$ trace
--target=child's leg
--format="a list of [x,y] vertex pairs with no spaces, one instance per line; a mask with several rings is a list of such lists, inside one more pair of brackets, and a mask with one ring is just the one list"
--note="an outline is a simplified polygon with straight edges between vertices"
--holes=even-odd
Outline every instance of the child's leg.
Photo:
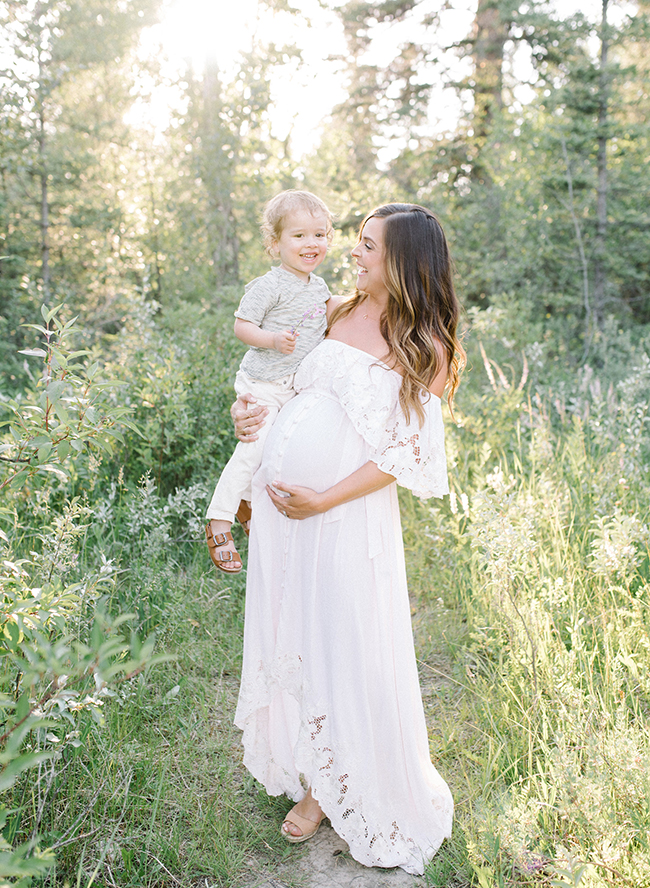
[[[208,520],[209,536],[224,534],[229,532],[242,500],[250,501],[251,480],[261,461],[265,440],[281,406],[294,396],[293,374],[277,381],[253,380],[240,370],[236,378],[235,389],[237,394],[250,393],[263,405],[267,407],[269,412],[264,425],[260,430],[256,441],[237,444],[233,455],[224,469],[217,485],[206,514]],[[231,539],[219,546],[226,551],[236,552]],[[233,572],[241,568],[240,560],[233,568]]]
[[253,442],[238,442],[234,452],[221,474],[206,514],[208,520],[226,521],[231,526],[242,499],[250,500],[250,487],[252,478],[261,461],[265,441],[279,409],[276,405],[264,404],[270,409],[265,424],[258,433],[258,439]]

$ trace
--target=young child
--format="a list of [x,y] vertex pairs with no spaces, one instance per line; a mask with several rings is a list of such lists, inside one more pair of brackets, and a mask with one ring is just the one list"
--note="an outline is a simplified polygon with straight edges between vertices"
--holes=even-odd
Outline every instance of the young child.
[[247,443],[239,442],[220,478],[207,512],[206,536],[211,558],[216,567],[227,573],[238,573],[242,568],[241,559],[235,548],[230,530],[236,514],[245,526],[250,515],[251,479],[260,463],[265,439],[280,408],[295,395],[292,382],[301,360],[323,339],[326,328],[326,303],[330,296],[326,283],[312,272],[323,262],[332,234],[332,221],[330,212],[321,200],[307,191],[289,190],[276,195],[265,207],[261,226],[266,250],[273,257],[279,257],[280,265],[248,284],[235,316],[235,335],[250,347],[243,359],[235,381],[236,394],[252,393],[260,405],[268,406],[269,414],[256,442]]

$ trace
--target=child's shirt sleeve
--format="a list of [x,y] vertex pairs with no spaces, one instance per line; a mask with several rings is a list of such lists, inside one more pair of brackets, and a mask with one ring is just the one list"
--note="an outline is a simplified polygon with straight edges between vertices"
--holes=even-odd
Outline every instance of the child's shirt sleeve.
[[268,274],[255,279],[246,285],[244,294],[238,308],[235,312],[235,317],[251,322],[259,327],[270,310],[278,303],[280,295],[276,286],[268,278]]

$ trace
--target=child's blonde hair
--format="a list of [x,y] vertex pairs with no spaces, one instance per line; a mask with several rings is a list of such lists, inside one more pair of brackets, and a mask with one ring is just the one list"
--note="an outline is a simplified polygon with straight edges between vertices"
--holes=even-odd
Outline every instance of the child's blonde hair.
[[330,243],[333,235],[332,215],[323,201],[310,192],[292,189],[281,192],[272,198],[266,205],[263,212],[261,228],[264,246],[268,254],[273,256],[273,246],[279,239],[282,233],[286,216],[294,210],[303,210],[315,215],[322,213],[326,217],[327,227],[327,238]]

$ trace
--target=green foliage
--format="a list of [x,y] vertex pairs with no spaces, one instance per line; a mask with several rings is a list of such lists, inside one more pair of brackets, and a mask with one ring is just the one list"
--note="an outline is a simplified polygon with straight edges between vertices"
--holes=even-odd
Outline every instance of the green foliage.
[[[570,373],[553,359],[553,343],[520,326],[521,303],[504,297],[488,309],[471,312],[470,371],[457,397],[460,426],[447,429],[453,495],[432,505],[401,496],[409,568],[434,760],[458,799],[455,835],[426,869],[430,885],[529,885],[542,880],[598,886],[610,871],[635,884],[646,884],[650,751],[643,723],[650,704],[648,595],[650,564],[648,553],[650,363],[642,346],[612,327],[602,349],[601,368]],[[29,682],[28,734],[13,728],[20,748],[7,775],[7,821],[12,852],[32,868],[41,865],[27,841],[34,831],[57,856],[52,885],[107,874],[120,885],[162,880],[166,869],[180,879],[212,878],[224,886],[242,881],[251,857],[276,869],[283,854],[276,826],[284,805],[268,799],[245,774],[232,724],[241,651],[243,578],[215,578],[201,541],[203,508],[230,443],[229,380],[239,359],[226,310],[184,305],[171,312],[136,302],[97,379],[121,375],[124,385],[97,392],[107,419],[125,402],[147,432],[143,439],[117,418],[113,452],[93,456],[92,484],[79,488],[102,426],[92,426],[82,452],[71,449],[61,467],[68,479],[33,471],[31,498],[8,488],[17,517],[7,531],[22,554],[9,558],[1,583],[5,600],[5,719],[10,729],[23,717]],[[157,635],[180,659],[161,666],[155,679],[133,674],[153,652],[123,634],[120,613],[133,614],[129,625],[139,637]],[[212,455],[198,455],[194,437],[211,417]],[[83,364],[65,352],[67,362],[81,364],[70,375],[71,396],[88,382]],[[158,482],[160,415],[169,434]],[[202,385],[209,360],[220,383],[212,393]],[[96,831],[85,840],[77,811],[93,817]],[[55,326],[42,351],[74,333]]]
[[116,268],[116,256],[129,264],[141,265],[136,251],[120,240],[125,232],[123,207],[116,195],[120,163],[115,157],[118,144],[128,142],[123,116],[134,100],[132,54],[142,28],[153,21],[156,0],[111,4],[101,0],[46,0],[37,4],[3,0],[0,9],[7,63],[0,74],[4,141],[0,152],[3,171],[0,202],[0,249],[7,258],[0,276],[1,312],[9,321],[13,337],[22,312],[21,303],[29,292],[31,314],[43,302],[66,301],[94,315],[97,323],[104,323],[116,296],[116,277],[125,270]]
[[208,304],[181,303],[157,313],[157,306],[135,298],[120,334],[111,343],[105,372],[121,378],[128,387],[128,398],[140,434],[130,433],[112,458],[105,458],[103,470],[108,483],[120,471],[122,480],[133,487],[150,472],[160,492],[166,495],[198,483],[213,487],[235,444],[229,410],[234,398],[233,382],[244,348],[232,333],[232,316],[238,302],[238,294],[231,289],[220,292],[221,299],[217,310]]
[[64,480],[68,477],[65,466],[71,455],[88,453],[90,445],[106,453],[111,453],[116,441],[121,441],[124,427],[137,432],[136,426],[130,420],[132,409],[111,403],[110,395],[118,384],[105,378],[101,373],[99,363],[83,364],[80,359],[88,355],[86,350],[71,351],[70,341],[75,332],[76,317],[64,323],[59,318],[60,305],[52,309],[42,308],[42,315],[46,326],[30,324],[44,339],[39,347],[22,350],[21,354],[42,359],[45,368],[36,382],[36,390],[16,399],[3,399],[0,405],[4,413],[10,416],[1,423],[9,429],[0,448],[2,467],[0,489],[22,489],[37,476],[52,474]]
[[[442,714],[443,747],[441,769],[464,775],[453,788],[469,802],[458,815],[467,839],[467,853],[479,885],[529,884],[546,877],[553,884],[649,884],[650,785],[650,745],[646,725],[650,705],[648,596],[650,592],[650,479],[648,475],[650,360],[642,352],[608,388],[589,367],[572,380],[556,373],[527,394],[489,355],[495,344],[485,326],[484,385],[475,378],[458,396],[461,426],[450,429],[449,444],[454,488],[448,506],[428,510],[428,533],[433,543],[431,596],[439,595],[450,616],[425,624],[449,652],[452,674],[462,695],[449,716]],[[455,612],[465,628],[449,630]],[[467,725],[457,722],[463,708]],[[491,329],[498,344],[499,324]]]
[[[91,512],[75,497],[53,519],[50,528],[42,527],[37,534],[42,547],[23,558],[13,554],[32,529],[23,524],[27,498],[46,493],[83,472],[89,450],[96,447],[109,453],[125,427],[135,432],[130,408],[110,401],[116,386],[100,373],[98,364],[81,363],[86,352],[72,349],[70,340],[75,334],[75,320],[60,321],[59,307],[41,310],[46,326],[34,325],[43,338],[42,347],[25,350],[27,356],[41,358],[43,369],[34,392],[2,403],[5,413],[0,484],[5,493],[2,517],[14,519],[8,532],[0,530],[4,558],[0,567],[0,790],[5,793],[24,783],[35,769],[56,769],[68,751],[80,746],[86,716],[101,724],[104,704],[120,683],[129,682],[149,666],[166,658],[154,654],[154,635],[142,640],[133,630],[127,638],[124,633],[132,614],[110,615],[105,600],[115,581],[113,565],[105,560],[99,570],[83,573],[76,582],[69,582],[77,567],[77,545],[86,528],[78,523]],[[53,863],[52,853],[40,851],[37,842],[40,814],[31,839],[16,845],[4,838],[0,853],[0,878],[18,877],[23,886]],[[10,812],[2,809],[3,825]]]

